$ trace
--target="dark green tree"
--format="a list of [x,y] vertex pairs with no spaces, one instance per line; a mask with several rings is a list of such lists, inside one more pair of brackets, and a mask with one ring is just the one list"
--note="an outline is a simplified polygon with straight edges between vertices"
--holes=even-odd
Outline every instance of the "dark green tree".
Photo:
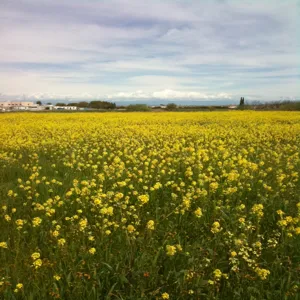
[[114,103],[109,102],[105,101],[92,101],[89,103],[89,107],[91,108],[98,109],[114,109],[116,108],[116,104]]
[[127,107],[127,111],[150,111],[150,108],[145,104],[132,104],[128,106]]
[[85,108],[89,107],[89,103],[87,102],[82,101],[84,102],[79,102],[77,106],[81,108]]
[[240,106],[243,106],[245,104],[244,99],[244,97],[241,97],[240,102]]
[[171,111],[173,111],[177,109],[177,105],[174,103],[169,103],[168,105],[167,103],[166,110]]

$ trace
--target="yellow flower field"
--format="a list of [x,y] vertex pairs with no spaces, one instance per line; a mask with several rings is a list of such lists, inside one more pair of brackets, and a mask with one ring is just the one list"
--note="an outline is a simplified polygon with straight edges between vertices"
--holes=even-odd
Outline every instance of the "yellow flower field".
[[247,299],[300,299],[300,113],[286,112],[237,112],[170,113],[7,113],[0,116],[0,299]]

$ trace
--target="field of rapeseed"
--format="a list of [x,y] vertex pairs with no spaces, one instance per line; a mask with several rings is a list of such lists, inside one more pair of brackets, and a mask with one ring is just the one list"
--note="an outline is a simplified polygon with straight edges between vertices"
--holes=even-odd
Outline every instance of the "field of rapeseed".
[[47,113],[13,113],[0,115],[0,299],[239,299],[300,299],[300,113],[212,112],[208,113]]

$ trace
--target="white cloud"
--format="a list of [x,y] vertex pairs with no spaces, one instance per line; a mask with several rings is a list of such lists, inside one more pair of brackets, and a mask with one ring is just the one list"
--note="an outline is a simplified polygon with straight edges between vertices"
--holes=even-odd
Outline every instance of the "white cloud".
[[120,92],[109,94],[92,94],[88,93],[70,94],[41,93],[35,93],[23,95],[16,95],[2,94],[0,99],[8,98],[6,99],[14,98],[21,99],[23,98],[35,100],[62,100],[67,101],[80,100],[84,100],[89,101],[97,99],[120,100],[133,100],[137,99],[144,100],[154,99],[169,100],[213,100],[215,99],[220,100],[224,100],[233,99],[231,94],[226,93],[222,93],[210,94],[192,91],[182,91],[176,90],[166,89],[162,90],[150,92],[139,90],[131,92]]
[[297,37],[300,25],[298,14],[299,1],[231,1],[163,1],[115,0],[91,1],[25,0],[19,3],[5,0],[0,3],[1,46],[0,51],[0,90],[3,94],[52,95],[58,96],[71,95],[88,99],[95,96],[120,94],[121,98],[139,97],[145,99],[155,96],[192,99],[212,99],[234,95],[247,95],[254,94],[265,99],[278,99],[280,95],[289,94],[293,97],[299,97],[299,49],[300,43]]
[[174,90],[167,89],[148,93],[141,90],[133,92],[121,92],[113,94],[105,95],[109,99],[161,99],[170,100],[174,99],[179,100],[186,100],[184,99],[194,100],[223,99],[231,99],[231,95],[224,93],[212,94],[208,94],[197,92],[189,91],[191,92],[185,91],[180,91]]

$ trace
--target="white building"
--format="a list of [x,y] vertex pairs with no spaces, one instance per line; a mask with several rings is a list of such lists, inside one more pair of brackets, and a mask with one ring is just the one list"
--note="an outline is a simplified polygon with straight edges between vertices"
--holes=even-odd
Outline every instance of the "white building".
[[79,109],[75,106],[53,106],[53,109],[56,110],[76,110]]
[[20,110],[25,111],[23,110],[33,111],[37,111],[44,110],[46,107],[42,105],[34,104],[34,102],[24,101],[7,101],[3,102],[0,102],[0,110],[5,111],[16,110]]
[[35,106],[33,102],[16,101],[3,101],[5,102],[0,102],[0,108],[7,110],[12,109],[17,109],[21,107],[27,108],[33,106]]

